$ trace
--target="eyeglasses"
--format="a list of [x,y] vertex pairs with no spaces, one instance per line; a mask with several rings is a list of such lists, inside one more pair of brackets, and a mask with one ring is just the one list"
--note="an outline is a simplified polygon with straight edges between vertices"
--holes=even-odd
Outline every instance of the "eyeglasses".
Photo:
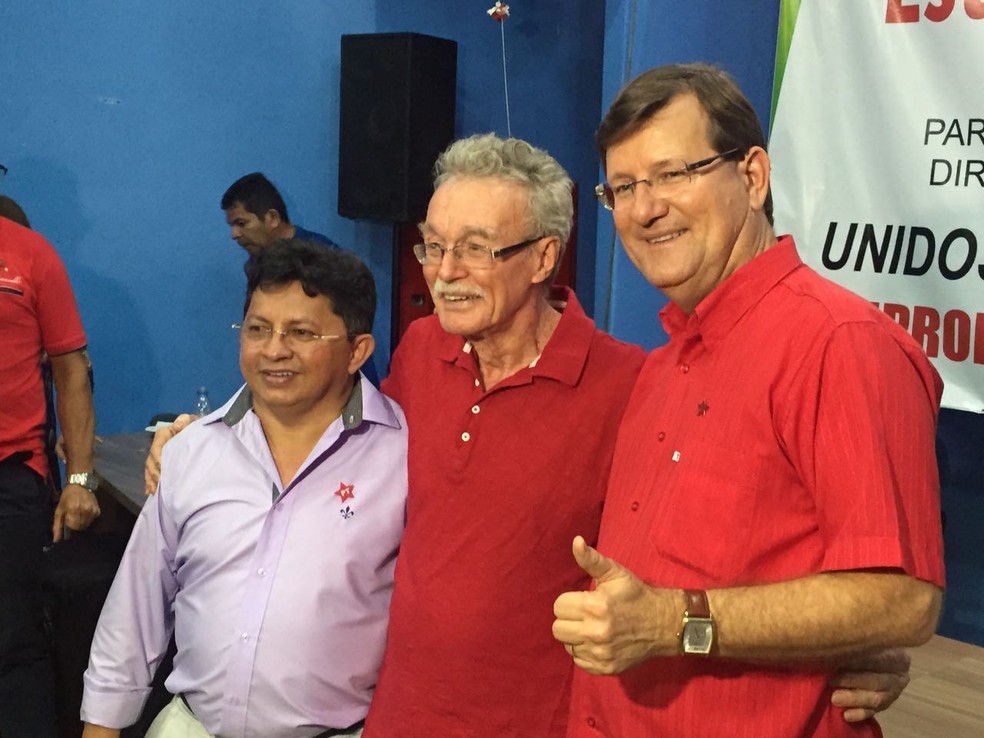
[[281,336],[285,344],[290,346],[311,344],[316,341],[325,341],[341,339],[342,335],[327,335],[317,334],[307,329],[301,328],[290,328],[286,330],[279,330],[267,325],[256,323],[248,323],[244,324],[234,323],[230,327],[239,332],[242,342],[250,344],[262,344],[269,340],[274,333]]
[[495,261],[525,248],[545,237],[541,235],[515,244],[497,249],[470,243],[459,244],[453,247],[445,247],[435,243],[424,243],[416,244],[413,248],[415,256],[422,265],[429,266],[437,266],[441,264],[446,253],[450,252],[457,261],[466,267],[472,269],[489,269],[493,267]]
[[690,163],[680,160],[671,160],[652,173],[650,177],[629,182],[613,185],[606,182],[599,184],[595,187],[595,196],[607,210],[613,210],[616,205],[631,202],[634,198],[637,185],[641,183],[646,184],[654,195],[661,197],[668,197],[678,192],[690,182],[697,171],[721,159],[725,159],[741,152],[741,148],[736,148]]

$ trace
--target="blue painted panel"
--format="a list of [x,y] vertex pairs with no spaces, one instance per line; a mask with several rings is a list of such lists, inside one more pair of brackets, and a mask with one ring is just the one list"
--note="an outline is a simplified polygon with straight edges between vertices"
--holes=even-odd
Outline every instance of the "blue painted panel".
[[[0,160],[11,169],[0,188],[22,204],[37,229],[53,241],[67,265],[83,315],[96,368],[98,430],[105,434],[141,428],[155,411],[191,409],[196,385],[207,385],[214,402],[223,400],[240,384],[235,336],[228,326],[242,315],[244,253],[229,239],[219,201],[227,185],[244,173],[261,169],[282,189],[293,220],[354,248],[380,271],[389,269],[390,238],[386,230],[355,225],[335,213],[337,147],[339,34],[373,30],[373,5],[368,3],[331,4],[309,0],[274,5],[256,0],[233,3],[117,3],[104,0],[68,4],[42,1],[0,5],[0,118]],[[379,306],[388,330],[388,297]]]

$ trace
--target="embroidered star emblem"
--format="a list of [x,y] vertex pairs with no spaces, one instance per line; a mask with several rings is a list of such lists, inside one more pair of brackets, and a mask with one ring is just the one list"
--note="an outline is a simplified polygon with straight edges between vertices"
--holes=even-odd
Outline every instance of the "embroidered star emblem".
[[354,498],[354,485],[341,482],[339,488],[334,493],[334,495],[338,496],[341,502],[345,502],[350,499]]
[[709,410],[709,406],[706,400],[702,400],[697,407],[697,416],[705,416]]

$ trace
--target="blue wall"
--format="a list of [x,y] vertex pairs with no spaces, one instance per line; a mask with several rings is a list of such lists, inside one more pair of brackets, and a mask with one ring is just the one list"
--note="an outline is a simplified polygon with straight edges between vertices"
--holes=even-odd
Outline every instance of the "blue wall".
[[270,16],[271,3],[111,2],[64,3],[42,0],[0,5],[0,160],[11,169],[0,188],[22,204],[36,228],[53,242],[67,264],[87,329],[96,378],[97,425],[102,434],[141,428],[155,411],[191,409],[198,384],[208,385],[214,402],[222,401],[239,385],[236,336],[228,326],[242,316],[244,253],[229,239],[219,201],[226,187],[242,173],[263,169],[281,188],[295,221],[330,234],[372,259],[389,246],[385,234],[346,221],[335,214],[339,29],[368,33],[375,26],[371,4],[306,2],[277,4],[276,18]]
[[341,218],[336,212],[339,37],[344,33],[411,31],[451,38],[459,43],[457,135],[490,130],[507,134],[500,31],[504,30],[512,133],[548,149],[568,168],[579,187],[578,285],[583,304],[617,336],[651,346],[664,340],[654,315],[662,303],[615,246],[610,219],[591,196],[600,171],[590,142],[601,112],[627,76],[660,62],[698,58],[721,62],[732,69],[764,114],[768,111],[778,0],[733,3],[617,2],[513,3],[513,14],[502,26],[485,15],[489,3],[421,0],[411,6],[391,0],[356,3],[299,0],[276,7],[258,0],[216,4],[138,2],[125,6],[103,0],[71,5],[42,1],[0,6],[0,160],[12,169],[0,189],[21,202],[37,228],[56,244],[74,281],[96,366],[98,427],[103,434],[139,428],[155,411],[189,409],[198,384],[208,385],[215,403],[225,399],[239,383],[234,335],[227,326],[241,315],[243,254],[228,238],[218,201],[226,186],[246,171],[263,170],[279,185],[295,222],[324,232],[360,253],[372,267],[380,287],[377,366],[384,372],[388,362],[392,233],[390,226]]
[[[274,4],[257,0],[215,3],[67,2],[0,3],[0,161],[11,169],[0,190],[22,203],[35,228],[52,240],[68,267],[86,326],[96,374],[97,426],[101,434],[140,429],[155,412],[191,410],[199,384],[208,385],[214,404],[227,398],[240,383],[235,335],[228,326],[241,316],[244,253],[230,240],[218,202],[227,185],[246,172],[262,170],[280,187],[294,222],[325,233],[361,254],[372,267],[380,288],[376,363],[382,372],[388,364],[393,232],[389,225],[344,219],[337,214],[339,43],[341,34],[412,31],[452,38],[459,43],[458,135],[490,130],[506,133],[500,26],[484,12],[491,2],[334,2],[303,0]],[[604,5],[593,0],[561,3],[526,3],[505,25],[512,131],[549,149],[582,183],[581,231],[591,243],[598,215],[589,194],[596,178],[594,160],[586,155],[600,106]],[[579,278],[589,284],[593,273],[593,248],[587,248],[579,266]]]

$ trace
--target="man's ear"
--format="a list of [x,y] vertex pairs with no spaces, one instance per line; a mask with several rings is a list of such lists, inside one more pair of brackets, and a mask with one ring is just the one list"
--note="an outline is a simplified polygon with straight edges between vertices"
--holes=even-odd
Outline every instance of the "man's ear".
[[374,337],[370,334],[358,334],[351,339],[351,356],[348,368],[349,374],[353,375],[360,369],[373,353],[375,346],[375,342]]
[[746,154],[744,165],[744,172],[745,182],[752,207],[758,211],[762,210],[769,190],[771,163],[767,153],[762,147],[752,146]]
[[542,240],[536,247],[536,253],[538,261],[537,269],[532,278],[532,283],[539,284],[546,282],[554,272],[559,260],[560,252],[560,243],[559,238],[555,236],[551,236]]
[[278,211],[274,209],[270,209],[263,215],[263,223],[268,230],[275,230],[280,227],[282,220]]

